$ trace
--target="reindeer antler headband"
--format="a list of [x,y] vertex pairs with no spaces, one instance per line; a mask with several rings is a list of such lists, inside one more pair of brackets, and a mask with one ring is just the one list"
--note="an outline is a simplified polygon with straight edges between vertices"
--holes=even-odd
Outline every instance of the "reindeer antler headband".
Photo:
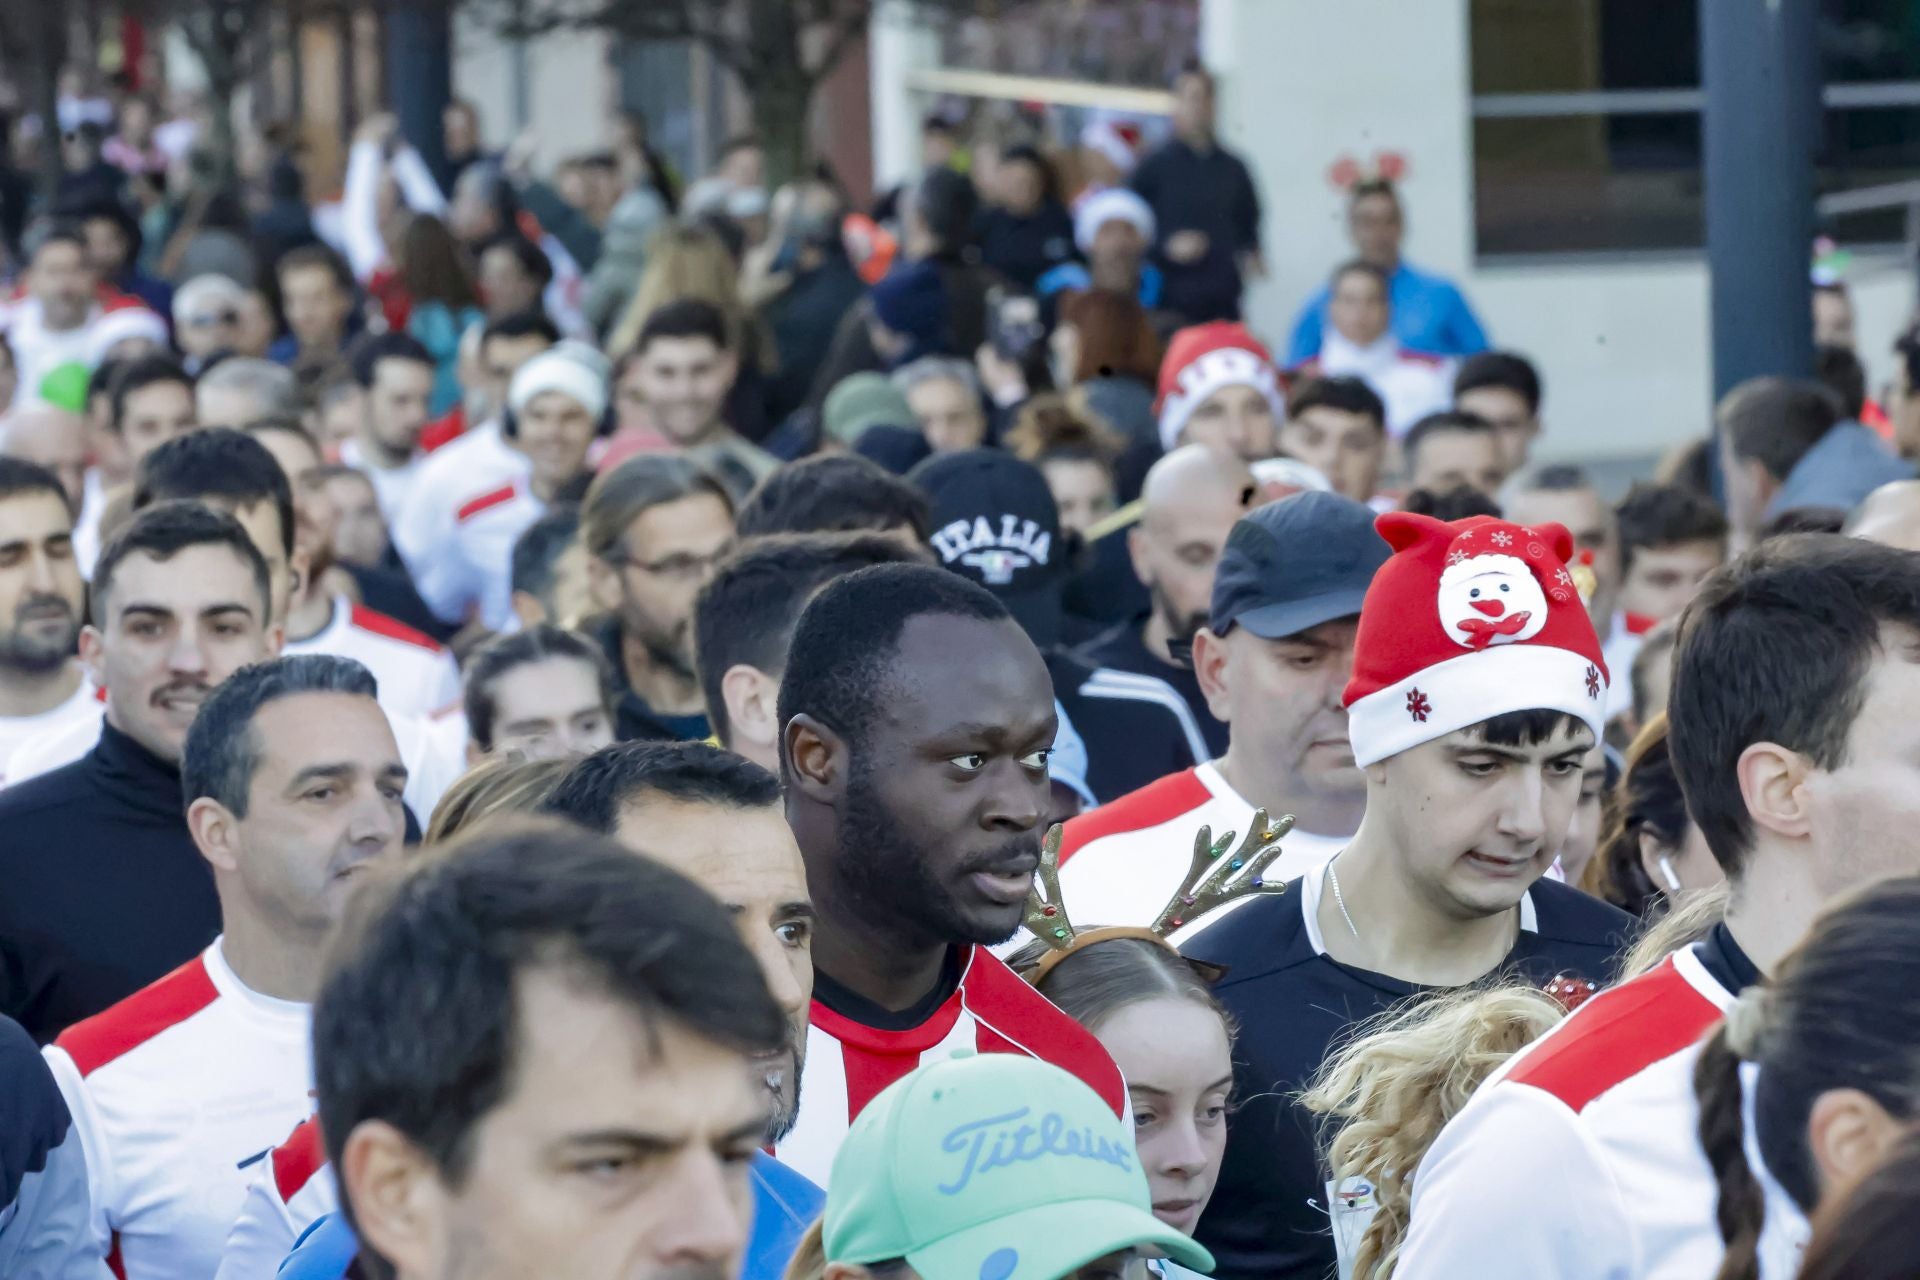
[[1138,938],[1173,949],[1166,935],[1243,896],[1285,893],[1285,885],[1267,885],[1263,873],[1282,853],[1279,841],[1296,823],[1290,814],[1270,823],[1265,809],[1255,811],[1247,836],[1234,848],[1235,832],[1228,831],[1218,840],[1213,840],[1210,826],[1202,825],[1195,835],[1191,864],[1184,880],[1150,927],[1116,926],[1077,931],[1068,917],[1059,887],[1058,868],[1061,828],[1055,825],[1044,840],[1036,887],[1027,899],[1024,926],[1049,949],[1026,977],[1035,986],[1067,956],[1093,943],[1120,938]]

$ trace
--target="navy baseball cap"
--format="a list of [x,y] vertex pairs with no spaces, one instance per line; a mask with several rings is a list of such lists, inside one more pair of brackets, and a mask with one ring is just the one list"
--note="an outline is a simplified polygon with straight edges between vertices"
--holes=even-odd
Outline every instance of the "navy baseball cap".
[[1240,519],[1232,529],[1219,562],[1211,602],[1209,629],[1221,636],[1236,624],[1263,638],[1281,640],[1335,619],[1358,616],[1373,574],[1390,558],[1391,549],[1374,528],[1375,514],[1368,506],[1331,492],[1310,491],[1294,494],[1259,508]]
[[933,456],[915,467],[906,478],[923,490],[929,500],[932,547],[944,567],[973,579],[999,598],[1041,648],[1059,643],[1064,619],[1063,590],[1069,567],[1069,552],[1062,540],[1057,505],[1039,469],[996,448],[978,448]]

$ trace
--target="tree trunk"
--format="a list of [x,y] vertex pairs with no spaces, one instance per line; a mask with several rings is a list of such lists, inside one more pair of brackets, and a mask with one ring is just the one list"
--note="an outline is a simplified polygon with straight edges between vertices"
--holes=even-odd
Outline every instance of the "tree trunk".
[[813,87],[804,74],[767,75],[748,86],[756,132],[764,152],[768,189],[773,190],[805,174],[812,164],[810,124]]

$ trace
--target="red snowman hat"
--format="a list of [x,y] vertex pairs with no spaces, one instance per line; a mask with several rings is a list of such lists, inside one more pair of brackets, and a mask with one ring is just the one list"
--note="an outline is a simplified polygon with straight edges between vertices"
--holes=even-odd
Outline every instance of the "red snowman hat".
[[1272,406],[1276,422],[1285,418],[1285,399],[1270,351],[1240,322],[1217,321],[1183,328],[1173,336],[1160,368],[1156,409],[1163,450],[1172,451],[1193,411],[1215,392],[1232,385],[1249,385],[1262,392]]
[[1573,554],[1571,535],[1558,523],[1531,527],[1481,516],[1449,523],[1410,513],[1389,513],[1375,527],[1395,552],[1374,577],[1365,597],[1356,640],[1354,674],[1345,691],[1353,750],[1360,766],[1370,764],[1502,714],[1535,709],[1562,711],[1581,720],[1601,735],[1608,675],[1598,639],[1567,565]]

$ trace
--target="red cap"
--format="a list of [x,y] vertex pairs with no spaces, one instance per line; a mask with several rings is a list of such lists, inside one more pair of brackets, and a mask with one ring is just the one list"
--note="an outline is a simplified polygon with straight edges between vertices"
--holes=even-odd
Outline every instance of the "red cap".
[[1261,391],[1272,405],[1276,421],[1286,416],[1279,376],[1270,352],[1241,322],[1215,321],[1182,329],[1173,336],[1161,366],[1156,406],[1163,449],[1175,448],[1193,410],[1217,391],[1230,385],[1249,385]]

